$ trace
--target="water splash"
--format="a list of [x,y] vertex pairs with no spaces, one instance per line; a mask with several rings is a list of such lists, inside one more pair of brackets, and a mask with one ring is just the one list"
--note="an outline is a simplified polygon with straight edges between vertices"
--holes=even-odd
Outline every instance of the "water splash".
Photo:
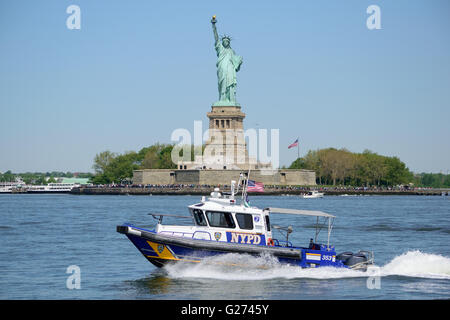
[[[334,279],[364,277],[370,276],[365,272],[342,268],[327,267],[303,269],[299,267],[287,265],[279,263],[277,259],[270,255],[254,256],[242,254],[227,254],[214,257],[206,258],[202,262],[195,264],[175,263],[164,268],[170,278],[188,278],[207,279],[230,280],[255,280],[282,279],[297,279],[301,278],[310,279]],[[423,253],[419,251],[409,251],[396,257],[383,266],[379,267],[379,276],[383,277],[395,275],[437,279],[450,279],[450,258],[434,254]]]
[[417,250],[415,251],[409,251],[395,258],[381,268],[381,276],[399,275],[404,276],[413,277],[441,279],[450,279],[450,258],[441,255],[424,253]]

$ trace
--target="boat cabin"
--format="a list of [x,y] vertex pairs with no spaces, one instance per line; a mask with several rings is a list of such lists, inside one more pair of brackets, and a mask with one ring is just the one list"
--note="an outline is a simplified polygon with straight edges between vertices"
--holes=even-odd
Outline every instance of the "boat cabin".
[[[311,239],[307,249],[316,250],[330,250],[334,248],[329,244],[331,231],[332,227],[331,222],[335,217],[329,214],[319,211],[301,210],[278,208],[270,208],[260,209],[256,207],[251,207],[245,202],[237,204],[232,192],[231,196],[221,194],[217,187],[209,198],[202,197],[202,202],[188,206],[190,216],[177,216],[161,214],[150,214],[159,220],[155,230],[158,234],[183,237],[200,240],[217,241],[232,243],[286,247],[293,247],[289,240],[289,235],[292,231],[292,227],[285,228],[278,226],[271,226],[270,219],[270,215],[275,213],[297,215],[317,217],[315,240]],[[164,216],[168,216],[191,219],[194,225],[162,225],[162,219]],[[317,243],[317,237],[324,224],[319,225],[319,218],[322,217],[328,220],[328,237],[326,245]],[[286,239],[273,239],[272,233],[273,229],[286,232]]]
[[[258,245],[269,245],[272,235],[269,216],[269,212],[257,208],[236,204],[236,199],[232,196],[222,195],[217,188],[207,200],[204,196],[201,202],[188,207],[192,219],[194,223],[194,226],[163,225],[159,222],[155,231],[158,233],[175,236],[189,237],[195,239],[221,241],[235,243]],[[154,216],[162,216],[164,215],[151,214]]]

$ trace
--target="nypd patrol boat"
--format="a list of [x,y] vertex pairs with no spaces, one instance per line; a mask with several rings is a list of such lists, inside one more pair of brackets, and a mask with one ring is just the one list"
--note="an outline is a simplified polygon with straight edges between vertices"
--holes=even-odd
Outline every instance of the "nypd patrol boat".
[[[230,194],[221,194],[220,190],[216,187],[208,198],[202,197],[201,201],[188,207],[190,215],[180,215],[149,213],[158,221],[155,228],[151,230],[128,224],[117,226],[116,231],[126,235],[147,260],[156,266],[161,267],[168,263],[181,262],[198,263],[209,257],[232,253],[247,254],[257,256],[269,254],[277,258],[279,262],[306,268],[311,268],[327,266],[355,269],[365,271],[369,265],[373,264],[373,253],[366,251],[336,253],[334,246],[330,244],[330,236],[335,216],[319,211],[301,210],[271,207],[263,209],[253,207],[248,204],[244,185],[240,204],[235,196],[235,181],[232,181]],[[314,241],[311,237],[308,246],[294,246],[289,240],[289,234],[293,231],[291,226],[283,227],[271,224],[271,214],[287,214],[299,217],[311,217],[316,218],[316,228]],[[165,225],[161,222],[166,216],[192,219],[193,225]],[[325,225],[328,229],[326,242],[319,243],[317,238],[320,231]],[[273,238],[273,230],[280,231],[284,239]]]

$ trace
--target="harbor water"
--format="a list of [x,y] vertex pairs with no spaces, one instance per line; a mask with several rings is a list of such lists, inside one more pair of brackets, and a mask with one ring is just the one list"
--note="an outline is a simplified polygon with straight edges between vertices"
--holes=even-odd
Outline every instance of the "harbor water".
[[[230,254],[193,265],[175,264],[159,269],[150,264],[125,236],[116,232],[116,226],[128,221],[138,226],[152,228],[156,222],[148,213],[188,214],[187,206],[200,201],[199,196],[96,196],[61,194],[1,194],[0,202],[0,299],[244,299],[450,299],[450,197],[440,196],[326,196],[320,199],[302,199],[297,196],[250,196],[250,205],[260,207],[281,207],[322,211],[336,215],[330,239],[337,252],[365,250],[374,251],[375,266],[367,273],[345,269],[326,268],[308,269],[281,265],[268,256],[257,257]],[[282,215],[271,215],[272,225],[292,226],[294,231],[288,239],[296,245],[307,246],[315,231],[316,218]],[[319,242],[326,242],[327,233],[325,227],[319,234]],[[167,217],[163,223],[180,224],[179,220]],[[274,238],[285,238],[275,230]],[[181,223],[190,223],[182,218]]]

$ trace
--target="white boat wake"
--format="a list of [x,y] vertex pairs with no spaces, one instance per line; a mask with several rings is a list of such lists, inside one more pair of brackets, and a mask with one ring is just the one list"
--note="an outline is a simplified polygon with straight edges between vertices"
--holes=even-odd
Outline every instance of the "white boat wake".
[[399,275],[402,276],[426,278],[441,279],[450,279],[450,258],[441,255],[424,253],[420,251],[409,251],[396,257],[381,268],[381,276]]
[[383,266],[375,269],[370,274],[365,272],[342,268],[326,267],[303,269],[296,266],[292,266],[281,264],[274,258],[270,256],[254,257],[249,255],[235,254],[227,254],[208,258],[198,264],[187,265],[183,263],[177,263],[163,267],[170,278],[195,278],[229,280],[255,280],[282,279],[329,279],[352,278],[374,276],[398,276],[415,277],[437,279],[450,279],[450,258],[440,255],[424,253],[419,251],[409,251],[396,257]]

